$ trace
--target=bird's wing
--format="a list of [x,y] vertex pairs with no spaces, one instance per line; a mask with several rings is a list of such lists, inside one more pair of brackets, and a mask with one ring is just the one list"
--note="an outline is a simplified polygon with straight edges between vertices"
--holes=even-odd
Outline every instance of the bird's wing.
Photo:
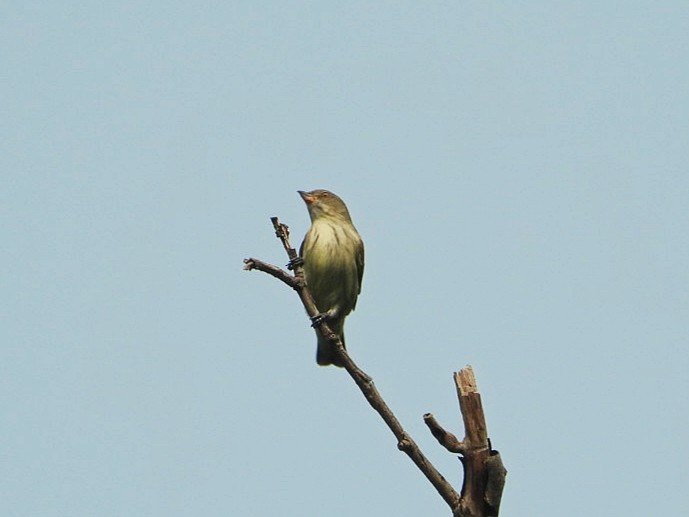
[[363,276],[364,268],[364,246],[363,241],[360,241],[360,245],[357,247],[356,256],[356,261],[358,277],[358,284],[359,286],[358,293],[360,295]]

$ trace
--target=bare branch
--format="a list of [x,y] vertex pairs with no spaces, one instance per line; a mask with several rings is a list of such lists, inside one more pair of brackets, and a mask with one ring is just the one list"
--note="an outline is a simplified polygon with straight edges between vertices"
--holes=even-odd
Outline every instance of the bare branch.
[[429,428],[431,433],[438,441],[438,442],[450,452],[455,453],[463,453],[465,449],[463,442],[458,439],[455,435],[447,431],[438,423],[433,415],[429,413],[424,415],[424,421]]
[[[340,339],[328,325],[325,319],[321,319],[314,327],[332,343],[340,362],[355,382],[369,403],[379,414],[396,438],[398,449],[405,452],[431,483],[453,511],[453,517],[497,517],[506,472],[497,452],[492,450],[488,439],[481,401],[471,366],[455,373],[455,381],[465,428],[465,439],[461,441],[453,434],[445,430],[431,414],[424,415],[424,420],[434,437],[450,452],[463,454],[462,462],[465,475],[461,496],[434,467],[407,433],[378,392],[371,377],[358,367],[349,355]],[[294,271],[294,276],[278,267],[253,258],[245,259],[244,269],[263,271],[287,284],[297,292],[309,317],[313,318],[320,313],[305,282],[301,258],[290,244],[288,226],[279,222],[277,217],[272,217],[271,221],[276,233],[289,257],[288,268]]]
[[491,448],[491,444],[488,438],[487,428],[481,400],[472,367],[468,366],[453,374],[465,429],[464,448],[462,462],[464,470],[464,480],[460,505],[454,515],[464,517],[497,517],[506,475],[499,453]]
[[257,270],[267,273],[295,289],[297,289],[299,285],[299,280],[286,272],[280,268],[273,265],[254,258],[243,259],[245,265],[243,269],[248,271]]
[[462,463],[464,471],[464,479],[460,501],[453,509],[455,517],[497,517],[506,476],[506,472],[499,453],[491,448],[481,400],[472,367],[468,366],[453,374],[465,430],[465,437],[461,441],[453,434],[445,430],[430,413],[424,415],[424,420],[432,435],[450,452],[463,454]]

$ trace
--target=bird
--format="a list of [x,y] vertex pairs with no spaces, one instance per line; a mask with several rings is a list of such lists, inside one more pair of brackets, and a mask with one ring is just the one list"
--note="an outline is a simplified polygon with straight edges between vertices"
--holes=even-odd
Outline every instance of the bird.
[[[355,308],[361,289],[364,267],[364,244],[352,221],[346,205],[340,197],[328,190],[318,189],[307,192],[297,191],[307,206],[311,224],[300,247],[299,257],[303,262],[304,278],[320,314],[312,319],[315,327],[320,321],[325,321],[333,332],[337,334],[344,347],[344,319]],[[317,341],[316,362],[320,366],[334,365],[339,367],[343,366],[333,344],[316,329]]]

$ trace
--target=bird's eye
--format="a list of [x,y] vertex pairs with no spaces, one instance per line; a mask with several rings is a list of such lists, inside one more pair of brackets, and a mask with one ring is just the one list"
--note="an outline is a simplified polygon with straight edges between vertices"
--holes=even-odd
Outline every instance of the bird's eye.
[[327,192],[325,192],[321,194],[321,197],[329,197],[329,193]]

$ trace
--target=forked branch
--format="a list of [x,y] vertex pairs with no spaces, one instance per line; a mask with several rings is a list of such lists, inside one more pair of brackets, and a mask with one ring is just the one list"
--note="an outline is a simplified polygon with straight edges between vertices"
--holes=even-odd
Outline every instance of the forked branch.
[[[397,439],[397,448],[408,455],[451,508],[455,517],[497,517],[505,472],[497,451],[492,451],[485,432],[485,422],[472,371],[468,366],[470,377],[463,375],[467,368],[455,374],[461,410],[464,418],[466,437],[462,442],[443,429],[430,414],[423,416],[433,435],[451,452],[464,454],[463,462],[465,475],[461,496],[428,460],[411,437],[407,433],[385,402],[376,388],[372,379],[354,363],[339,338],[328,325],[324,318],[316,324],[317,330],[332,343],[341,363],[360,389],[371,406],[376,410]],[[254,258],[244,259],[244,269],[263,271],[287,284],[297,292],[309,317],[314,318],[319,312],[305,281],[301,260],[289,241],[289,230],[287,225],[279,222],[277,217],[272,217],[271,222],[289,258],[288,268],[294,271],[292,275],[280,268]],[[489,459],[497,457],[498,465],[491,468]]]
[[453,510],[455,517],[497,517],[507,471],[504,467],[499,452],[492,449],[488,434],[480,395],[478,391],[474,374],[470,365],[453,374],[465,430],[464,440],[458,440],[455,435],[445,430],[431,414],[424,415],[424,420],[434,437],[450,452],[462,454],[462,463],[464,471],[464,479],[460,504]]

